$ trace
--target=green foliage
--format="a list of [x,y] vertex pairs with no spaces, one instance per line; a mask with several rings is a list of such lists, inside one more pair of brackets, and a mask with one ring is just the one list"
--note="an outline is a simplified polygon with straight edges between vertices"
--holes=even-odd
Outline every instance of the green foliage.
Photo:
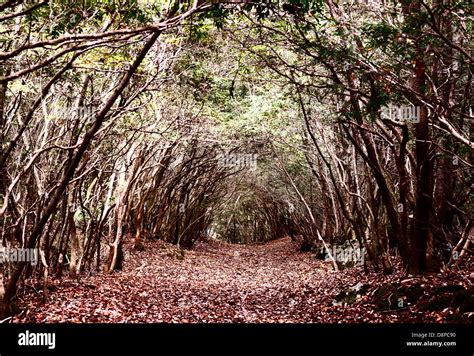
[[388,46],[391,43],[396,40],[396,36],[399,34],[398,30],[394,27],[386,23],[367,23],[362,29],[363,34],[369,38],[369,42],[371,46],[384,47]]
[[227,9],[221,4],[214,4],[208,11],[200,13],[197,19],[197,23],[194,22],[193,28],[199,29],[200,25],[201,25],[207,22],[205,21],[211,19],[214,25],[217,29],[222,29],[226,22],[226,20],[231,13],[231,9]]

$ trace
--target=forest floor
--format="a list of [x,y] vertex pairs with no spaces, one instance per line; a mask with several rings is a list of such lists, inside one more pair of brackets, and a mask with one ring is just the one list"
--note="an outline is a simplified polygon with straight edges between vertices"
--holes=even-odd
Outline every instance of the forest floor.
[[[305,322],[328,323],[363,322],[427,322],[472,321],[472,304],[473,286],[469,273],[436,274],[413,278],[402,277],[400,273],[387,276],[374,273],[365,274],[362,267],[354,267],[334,272],[330,263],[316,259],[313,253],[299,251],[297,243],[287,237],[259,245],[231,245],[214,240],[197,243],[193,250],[183,251],[160,241],[146,241],[144,251],[134,251],[129,243],[124,245],[125,260],[122,271],[74,279],[51,280],[48,299],[44,303],[40,285],[26,284],[16,303],[20,311],[11,321],[17,323],[53,323],[57,322],[80,323],[229,323],[298,323]],[[444,296],[442,301],[436,300],[437,296]]]

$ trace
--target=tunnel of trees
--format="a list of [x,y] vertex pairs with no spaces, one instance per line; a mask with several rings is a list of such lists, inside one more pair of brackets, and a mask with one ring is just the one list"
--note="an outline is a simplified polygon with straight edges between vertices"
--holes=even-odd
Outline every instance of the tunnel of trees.
[[333,0],[243,1],[193,1],[5,0],[0,5],[0,229],[3,248],[38,248],[40,261],[35,267],[25,262],[0,264],[0,297],[3,315],[10,314],[10,303],[26,279],[34,278],[47,286],[51,278],[109,273],[122,267],[124,241],[131,240],[137,252],[146,248],[144,241],[158,239],[188,250],[199,240],[215,238],[234,244],[257,244],[289,236],[299,241],[305,250],[349,242],[364,246],[366,268],[389,275],[399,259],[405,272],[414,275],[459,268],[472,255],[473,223],[473,145],[474,125],[472,107],[472,9],[467,1],[450,0],[340,1]]

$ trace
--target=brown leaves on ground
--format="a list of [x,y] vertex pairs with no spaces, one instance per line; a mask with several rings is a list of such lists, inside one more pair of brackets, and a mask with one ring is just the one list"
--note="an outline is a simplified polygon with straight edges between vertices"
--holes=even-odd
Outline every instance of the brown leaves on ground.
[[[54,323],[58,322],[81,323],[218,323],[300,323],[304,322],[323,323],[368,322],[440,322],[448,320],[454,310],[445,310],[436,312],[420,311],[412,304],[398,310],[380,310],[373,302],[374,297],[380,287],[394,280],[401,280],[400,276],[365,275],[360,267],[343,270],[339,273],[333,272],[330,264],[317,260],[312,253],[303,253],[298,250],[298,245],[289,238],[285,238],[261,245],[231,245],[213,240],[198,243],[192,251],[179,251],[175,247],[160,241],[146,241],[146,251],[134,251],[129,243],[125,245],[125,261],[123,271],[107,275],[100,275],[84,278],[79,281],[68,279],[51,281],[52,291],[46,303],[42,303],[41,288],[30,286],[20,298],[18,305],[22,312],[13,318],[13,322]],[[355,294],[351,303],[335,303],[335,296],[357,284],[365,284],[367,291]],[[451,283],[467,283],[462,276],[454,276]],[[428,300],[430,291],[423,289],[421,299]],[[426,286],[430,284],[430,280],[424,277]]]

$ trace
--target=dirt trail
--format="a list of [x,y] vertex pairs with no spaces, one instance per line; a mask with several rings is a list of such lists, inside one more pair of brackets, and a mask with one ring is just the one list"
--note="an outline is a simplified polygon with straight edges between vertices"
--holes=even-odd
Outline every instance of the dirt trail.
[[[117,323],[226,323],[230,322],[253,323],[290,323],[313,322],[319,323],[362,322],[433,321],[440,317],[436,313],[425,314],[411,308],[393,312],[376,311],[371,303],[371,296],[378,285],[397,277],[375,274],[363,275],[361,267],[346,269],[338,273],[333,272],[330,264],[317,260],[312,253],[303,253],[298,250],[298,245],[288,237],[260,245],[230,245],[214,240],[198,243],[193,250],[184,252],[184,258],[174,246],[158,241],[147,241],[145,251],[134,251],[129,242],[125,246],[124,270],[110,275],[101,274],[77,280],[52,281],[52,290],[46,303],[41,303],[41,286],[27,286],[24,291],[25,299],[19,298],[18,305],[22,312],[13,318],[13,322],[27,322],[40,323],[49,322],[90,323],[94,322]],[[341,291],[361,282],[368,286],[367,293],[357,297],[357,301],[348,305],[333,305],[334,298]]]
[[84,278],[80,282],[65,280],[53,290],[46,305],[34,300],[29,302],[28,309],[14,319],[18,322],[210,322],[280,322],[325,321],[320,314],[322,306],[327,304],[335,287],[335,275],[326,263],[316,260],[312,254],[299,252],[296,244],[289,237],[261,245],[231,245],[212,240],[198,245],[191,251],[186,251],[183,259],[175,248],[159,241],[148,242],[145,251],[139,252],[126,248],[124,270],[110,275],[100,275]]

